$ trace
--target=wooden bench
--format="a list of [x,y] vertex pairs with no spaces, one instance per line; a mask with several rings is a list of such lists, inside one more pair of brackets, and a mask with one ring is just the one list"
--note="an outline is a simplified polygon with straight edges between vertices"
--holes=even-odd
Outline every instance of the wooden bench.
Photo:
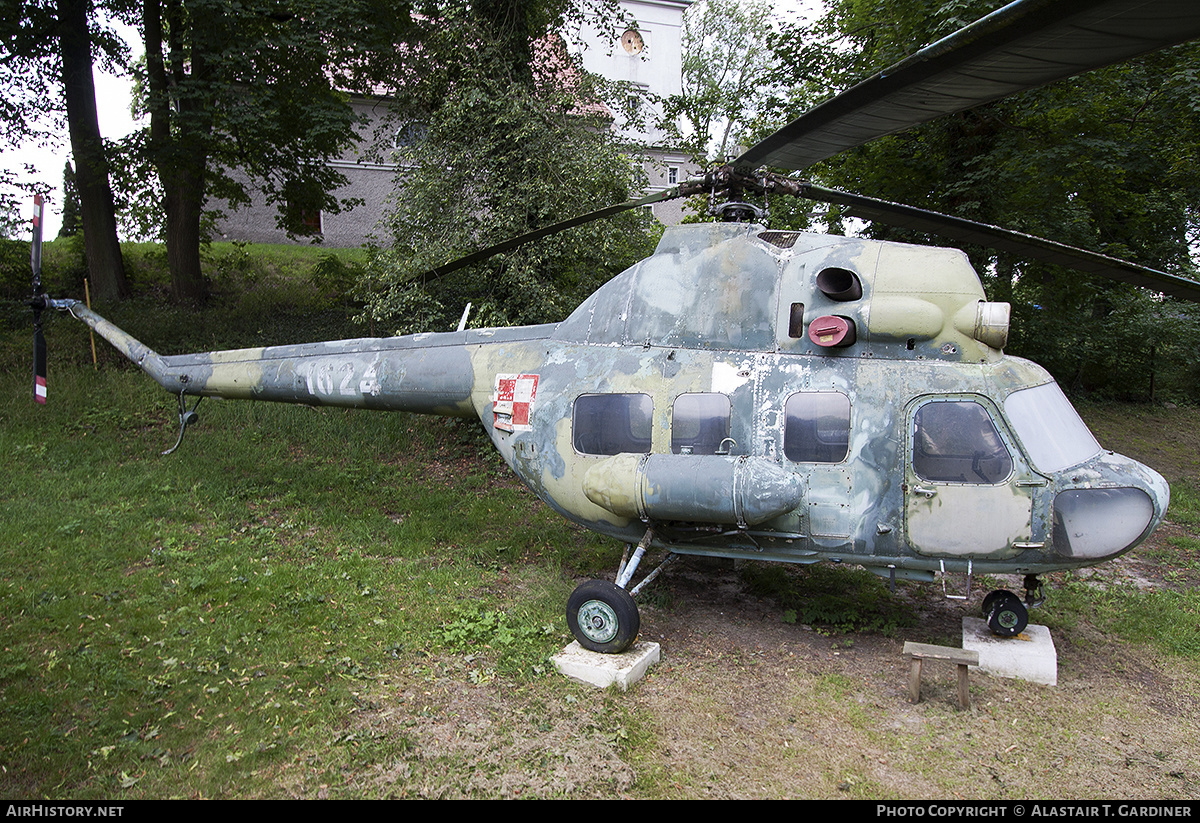
[[968,666],[979,664],[979,653],[974,651],[928,644],[905,642],[903,650],[904,657],[910,660],[910,667],[908,689],[911,702],[916,703],[920,702],[921,668],[924,660],[935,660],[948,662],[958,666],[958,704],[960,708],[967,708],[969,703]]

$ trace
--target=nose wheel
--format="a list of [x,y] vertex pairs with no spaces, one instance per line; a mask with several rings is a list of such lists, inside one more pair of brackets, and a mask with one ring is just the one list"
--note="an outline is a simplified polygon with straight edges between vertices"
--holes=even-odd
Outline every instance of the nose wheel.
[[1015,637],[1028,626],[1028,611],[1025,605],[1017,595],[1007,590],[997,590],[988,594],[983,601],[982,613],[991,632],[1000,637]]

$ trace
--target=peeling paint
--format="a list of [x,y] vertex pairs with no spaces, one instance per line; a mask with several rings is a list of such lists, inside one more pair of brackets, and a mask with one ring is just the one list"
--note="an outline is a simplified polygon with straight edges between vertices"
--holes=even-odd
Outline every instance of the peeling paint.
[[[848,560],[903,577],[970,568],[981,573],[1036,573],[1103,561],[1109,548],[1070,547],[1069,524],[1055,533],[1055,498],[1100,487],[1139,489],[1150,503],[1127,506],[1141,519],[1123,532],[1144,539],[1162,518],[1169,498],[1165,480],[1133,460],[1105,453],[1051,474],[1037,471],[1006,419],[1004,401],[1013,392],[1052,382],[1046,371],[988,345],[1003,339],[1002,310],[979,310],[986,300],[978,277],[960,252],[850,238],[782,233],[745,225],[709,224],[668,229],[654,255],[609,281],[560,324],[513,329],[486,329],[162,357],[77,303],[69,308],[172,393],[477,417],[504,459],[542,500],[575,523],[634,544],[653,526],[654,544],[680,552],[805,563],[820,559]],[[930,482],[914,471],[914,413],[923,403],[965,399],[984,408],[1012,465],[1009,474]],[[644,453],[580,454],[573,438],[577,397],[610,393],[643,395],[653,407],[648,422],[616,418],[588,422],[602,427],[594,441],[645,444]],[[683,394],[708,392],[729,398],[720,455],[672,453],[673,403]],[[791,326],[792,304],[802,304],[805,325],[823,314],[849,318],[858,330],[854,345],[825,349]],[[791,422],[786,412],[788,398],[800,392],[837,392],[849,399],[850,417]],[[850,299],[818,289],[819,276],[832,267],[857,279],[862,296]],[[809,438],[837,463],[792,462],[784,452],[788,437]],[[968,467],[974,458],[969,447],[959,459]]]

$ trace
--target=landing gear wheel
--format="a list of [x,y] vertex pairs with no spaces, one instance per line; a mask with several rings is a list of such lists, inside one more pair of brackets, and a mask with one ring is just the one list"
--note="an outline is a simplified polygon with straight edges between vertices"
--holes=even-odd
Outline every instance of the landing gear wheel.
[[996,602],[1001,598],[1010,593],[1004,590],[994,590],[984,597],[981,608],[982,616],[986,619]]
[[983,603],[983,615],[992,633],[1001,637],[1015,637],[1028,626],[1028,611],[1018,596],[1006,590],[997,590],[988,594]]
[[577,587],[568,600],[566,610],[567,623],[572,633],[581,646],[592,651],[611,654],[623,652],[631,646],[638,634],[640,627],[640,618],[636,604],[627,591],[608,581],[600,580],[590,580]]

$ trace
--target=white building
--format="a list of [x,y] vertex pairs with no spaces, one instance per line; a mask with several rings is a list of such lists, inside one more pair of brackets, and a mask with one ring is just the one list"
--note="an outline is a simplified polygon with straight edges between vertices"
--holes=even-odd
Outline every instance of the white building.
[[[620,5],[637,26],[604,33],[594,29],[577,32],[566,40],[580,55],[584,69],[613,81],[629,82],[655,100],[682,92],[682,41],[683,14],[694,0],[621,0]],[[380,225],[396,187],[397,164],[364,159],[365,150],[331,164],[349,180],[347,185],[335,193],[340,198],[362,199],[363,205],[341,213],[312,215],[312,227],[325,245],[333,247],[354,247],[386,239]],[[219,239],[266,243],[294,243],[276,224],[276,209],[264,203],[258,203],[230,212],[216,225]],[[650,182],[647,194],[660,191],[686,179],[695,169],[685,155],[665,149],[665,135],[652,127],[649,132],[625,131],[625,135],[645,146],[650,160],[646,168]],[[387,101],[362,99],[352,103],[367,119],[363,137],[372,136],[373,126],[387,113]],[[667,225],[681,222],[682,202],[670,201],[653,205],[654,216]],[[616,122],[614,128],[625,130],[625,124]]]
[[[598,31],[583,32],[577,40],[585,44],[580,50],[583,69],[614,81],[630,83],[646,92],[650,99],[662,99],[682,93],[682,49],[683,15],[693,0],[622,0],[621,7],[637,24],[637,28],[618,32],[602,33]],[[686,155],[666,150],[666,135],[657,129],[652,129],[648,132],[626,132],[626,136],[646,146],[652,159],[647,169],[650,182],[649,195],[681,182],[697,169]],[[683,205],[680,201],[669,201],[653,205],[655,216],[662,222],[669,225],[681,222]],[[617,123],[613,127],[621,129],[623,124]]]

